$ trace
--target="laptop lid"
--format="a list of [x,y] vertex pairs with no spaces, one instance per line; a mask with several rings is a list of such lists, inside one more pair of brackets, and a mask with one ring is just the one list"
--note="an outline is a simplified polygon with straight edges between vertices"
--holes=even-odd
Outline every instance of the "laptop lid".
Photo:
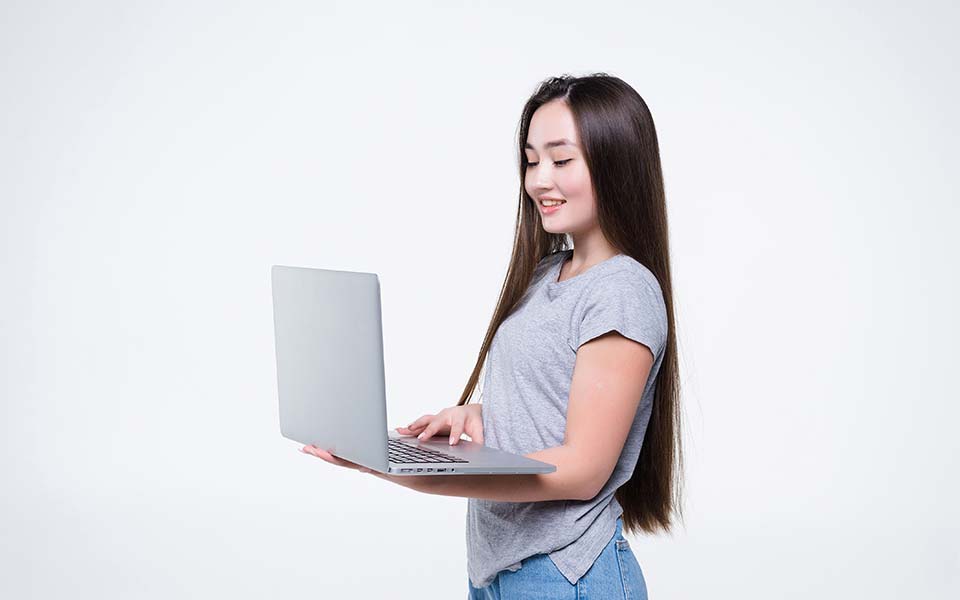
[[385,472],[388,468],[386,401],[379,278],[376,274],[278,265],[272,265],[271,272],[280,422],[282,436],[306,445],[312,444],[359,464]]

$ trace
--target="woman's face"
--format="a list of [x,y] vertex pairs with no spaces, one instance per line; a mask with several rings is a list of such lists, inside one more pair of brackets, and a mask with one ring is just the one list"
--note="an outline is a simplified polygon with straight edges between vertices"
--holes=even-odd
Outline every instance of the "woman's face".
[[[597,221],[595,204],[590,175],[581,150],[572,113],[563,101],[555,100],[543,105],[535,111],[531,119],[526,143],[525,152],[528,163],[524,178],[525,191],[534,199],[545,231],[552,233],[580,233],[595,227]],[[558,199],[563,201],[558,208],[543,206],[543,200]]]

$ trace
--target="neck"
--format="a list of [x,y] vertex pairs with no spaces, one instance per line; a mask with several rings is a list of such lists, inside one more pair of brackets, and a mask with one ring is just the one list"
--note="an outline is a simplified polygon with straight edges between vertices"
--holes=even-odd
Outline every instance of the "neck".
[[574,248],[570,263],[571,272],[578,273],[621,253],[604,238],[598,226],[597,227],[590,231],[578,234],[572,234]]

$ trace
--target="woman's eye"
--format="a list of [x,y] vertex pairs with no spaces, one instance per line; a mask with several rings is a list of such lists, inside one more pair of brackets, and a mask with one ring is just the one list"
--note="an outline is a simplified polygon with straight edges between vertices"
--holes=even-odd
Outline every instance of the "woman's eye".
[[[561,167],[572,160],[574,159],[564,159],[566,160],[556,161],[554,164],[560,167]],[[537,166],[539,162],[528,162],[528,166]]]

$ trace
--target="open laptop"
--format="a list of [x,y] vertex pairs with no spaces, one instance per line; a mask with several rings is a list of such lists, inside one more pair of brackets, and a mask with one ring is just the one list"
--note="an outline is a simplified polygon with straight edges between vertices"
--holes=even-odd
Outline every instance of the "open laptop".
[[382,323],[379,276],[369,273],[274,265],[271,270],[280,424],[282,436],[306,445],[314,445],[340,457],[382,473],[401,475],[527,474],[555,472],[553,465],[462,439],[455,445],[449,445],[447,436],[434,436],[424,441],[387,429]]

